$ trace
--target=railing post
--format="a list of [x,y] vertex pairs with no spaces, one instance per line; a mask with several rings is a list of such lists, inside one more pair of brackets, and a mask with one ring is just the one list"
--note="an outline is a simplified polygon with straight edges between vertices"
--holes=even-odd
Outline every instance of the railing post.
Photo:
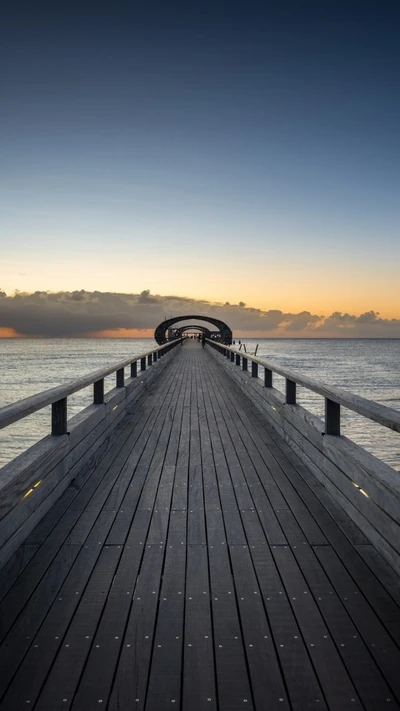
[[287,404],[296,404],[296,383],[290,379],[286,378],[286,398],[285,400]]
[[141,359],[141,370],[144,371],[146,370],[146,358],[144,357],[142,358]]
[[242,357],[242,367],[243,371],[247,371],[248,369],[248,359],[244,357]]
[[155,363],[157,362],[157,358],[158,356],[157,352],[154,352],[153,357],[153,362]]
[[93,404],[103,404],[104,402],[104,378],[93,384]]
[[58,401],[52,403],[51,426],[51,433],[55,436],[67,434],[67,396]]
[[252,371],[251,373],[253,378],[257,378],[258,376],[258,365],[257,363],[252,361]]
[[148,365],[151,366],[152,364],[152,356],[151,352],[148,356]]
[[272,388],[272,371],[268,368],[264,368],[264,387]]
[[233,351],[231,352],[230,353],[230,361],[233,362],[234,362],[235,355]]
[[137,361],[133,361],[135,362],[131,363],[130,370],[131,378],[133,378],[137,377]]
[[328,398],[325,398],[325,433],[329,435],[340,435],[340,404],[333,401]]
[[116,371],[116,387],[119,388],[123,388],[124,386],[124,368],[122,368]]
[[237,353],[235,356],[235,362],[236,366],[240,366],[240,354]]

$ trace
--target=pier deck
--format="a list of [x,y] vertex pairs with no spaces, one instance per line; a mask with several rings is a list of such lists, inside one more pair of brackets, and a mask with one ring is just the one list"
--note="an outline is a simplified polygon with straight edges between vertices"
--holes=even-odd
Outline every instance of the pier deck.
[[37,709],[41,711],[109,709],[184,710],[309,710],[400,709],[400,579],[330,495],[295,456],[207,350],[190,340],[117,428],[112,446],[94,470],[85,469],[70,485],[0,573],[0,710]]

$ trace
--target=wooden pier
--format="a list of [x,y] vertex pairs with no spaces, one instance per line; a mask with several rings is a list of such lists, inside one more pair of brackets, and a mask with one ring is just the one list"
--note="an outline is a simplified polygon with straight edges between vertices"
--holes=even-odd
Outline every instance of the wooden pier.
[[[0,411],[1,427],[51,403],[53,433],[0,472],[0,711],[114,710],[250,711],[339,711],[400,709],[400,487],[395,472],[340,436],[340,406],[350,395],[306,381],[327,399],[325,424],[296,405],[297,373],[282,371],[288,382],[285,398],[272,387],[273,365],[211,341],[204,347],[189,339],[160,347],[150,353]],[[400,414],[353,396],[352,408],[399,431]],[[93,405],[68,422],[67,396],[90,382],[94,385]],[[104,376],[116,371],[116,389],[104,396]]]

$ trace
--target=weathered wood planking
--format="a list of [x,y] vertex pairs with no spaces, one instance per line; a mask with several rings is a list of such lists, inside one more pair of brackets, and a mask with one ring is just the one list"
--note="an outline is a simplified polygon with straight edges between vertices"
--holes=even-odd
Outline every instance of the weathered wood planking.
[[400,573],[400,482],[396,473],[389,467],[344,437],[325,435],[322,421],[298,405],[288,405],[281,393],[271,388],[264,388],[259,380],[250,377],[239,368],[219,355],[215,350],[210,350],[218,363],[267,418],[281,438],[300,459],[358,527],[396,570]]
[[331,710],[399,708],[400,624],[400,577],[389,567],[315,476],[280,436],[253,401],[247,397],[207,350],[190,341],[175,356],[162,378],[155,379],[138,402],[112,432],[115,439],[97,465],[82,469],[5,567],[0,580],[4,596],[0,604],[0,707],[6,711],[31,706],[41,711],[136,708],[151,711],[179,708],[183,711],[252,709]]
[[70,483],[84,467],[95,465],[101,459],[112,442],[115,430],[122,421],[126,413],[132,406],[139,407],[144,394],[153,381],[160,376],[176,353],[175,349],[152,367],[136,377],[125,380],[125,387],[116,388],[107,393],[104,403],[87,407],[68,422],[69,434],[56,437],[48,436],[1,469],[0,478],[0,567],[2,567],[18,546],[57,500]]

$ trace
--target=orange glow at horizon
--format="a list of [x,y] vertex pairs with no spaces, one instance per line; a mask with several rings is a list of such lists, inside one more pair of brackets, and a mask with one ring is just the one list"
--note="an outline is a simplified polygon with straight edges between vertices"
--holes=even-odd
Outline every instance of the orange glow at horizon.
[[0,338],[19,338],[24,337],[23,334],[20,334],[16,332],[13,328],[4,327],[0,327]]

